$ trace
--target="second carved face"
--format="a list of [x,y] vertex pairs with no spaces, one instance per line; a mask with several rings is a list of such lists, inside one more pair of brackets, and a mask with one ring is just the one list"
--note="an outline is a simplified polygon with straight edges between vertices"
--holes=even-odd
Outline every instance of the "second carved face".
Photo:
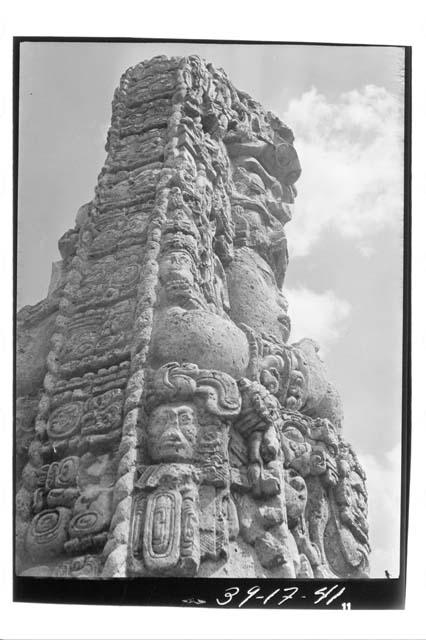
[[159,271],[160,281],[164,284],[183,282],[191,286],[194,284],[194,267],[192,258],[186,251],[180,250],[173,251],[169,251],[160,258]]
[[154,410],[150,417],[147,430],[148,440],[148,451],[153,462],[189,462],[194,458],[194,454],[198,425],[196,410],[192,403],[171,403],[161,405]]

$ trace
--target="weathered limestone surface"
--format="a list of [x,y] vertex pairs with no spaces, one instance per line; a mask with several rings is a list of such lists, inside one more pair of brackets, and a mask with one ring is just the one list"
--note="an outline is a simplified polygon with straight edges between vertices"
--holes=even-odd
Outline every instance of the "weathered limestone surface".
[[343,413],[338,393],[329,382],[316,345],[311,339],[289,344],[291,328],[283,287],[288,259],[285,224],[290,221],[300,167],[290,128],[243,92],[236,90],[224,73],[196,56],[185,58],[158,57],[126,70],[114,95],[106,161],[99,176],[94,199],[79,210],[75,226],[58,241],[62,260],[55,265],[47,299],[18,313],[16,550],[18,572],[24,575],[99,578],[135,576],[201,576],[310,578],[367,576],[369,555],[365,474],[342,432]]

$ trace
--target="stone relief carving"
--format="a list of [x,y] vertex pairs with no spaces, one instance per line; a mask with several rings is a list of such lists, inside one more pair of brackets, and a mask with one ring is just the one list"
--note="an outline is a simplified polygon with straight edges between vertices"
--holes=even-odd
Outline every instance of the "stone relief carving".
[[236,383],[229,375],[218,371],[202,370],[193,364],[168,363],[152,373],[150,384],[147,389],[146,402],[145,454],[147,464],[140,467],[141,475],[135,486],[142,491],[136,492],[134,512],[133,556],[140,559],[141,565],[134,564],[134,572],[146,575],[195,575],[203,558],[215,559],[228,553],[227,544],[229,534],[223,512],[229,499],[230,483],[227,448],[228,434],[231,420],[237,416],[240,409],[240,398]]
[[59,240],[61,277],[46,300],[19,313],[16,531],[17,571],[23,575],[100,578],[136,576],[331,578],[368,576],[367,480],[352,448],[343,438],[342,404],[311,339],[290,344],[291,324],[284,283],[288,260],[285,226],[292,218],[300,167],[291,129],[231,83],[224,72],[194,56],[170,59],[161,56],[126,70],[114,95],[106,158],[92,201],[79,209],[75,226]]

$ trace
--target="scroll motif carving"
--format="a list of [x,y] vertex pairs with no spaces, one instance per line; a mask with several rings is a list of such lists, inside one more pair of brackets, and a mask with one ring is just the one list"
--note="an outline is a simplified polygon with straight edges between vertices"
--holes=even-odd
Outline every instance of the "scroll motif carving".
[[67,437],[73,434],[78,430],[83,411],[83,404],[80,402],[74,402],[65,405],[57,409],[50,417],[47,432],[52,439],[58,439]]
[[112,493],[110,489],[95,488],[87,490],[81,494],[75,503],[68,529],[70,538],[65,544],[65,552],[74,554],[79,552],[94,551],[101,550],[107,539],[107,529],[111,518],[112,502]]
[[41,560],[59,555],[63,550],[65,542],[68,536],[67,529],[71,517],[71,513],[69,509],[59,507],[57,508],[45,510],[34,517],[28,529],[26,539],[26,549],[28,553],[33,560]]

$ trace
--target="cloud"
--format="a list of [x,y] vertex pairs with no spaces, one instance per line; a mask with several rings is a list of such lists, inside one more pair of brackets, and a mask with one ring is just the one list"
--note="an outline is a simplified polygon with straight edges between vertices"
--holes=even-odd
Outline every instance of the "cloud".
[[393,578],[398,577],[399,573],[400,527],[400,512],[401,452],[400,443],[391,450],[385,453],[380,459],[370,454],[358,454],[359,459],[367,474],[367,487],[369,494],[369,523],[370,529],[369,533],[372,552],[370,558],[371,569],[370,573],[371,577],[383,578],[387,569]]
[[358,245],[365,246],[364,239],[390,225],[394,226],[400,223],[403,213],[403,131],[402,106],[397,97],[383,88],[368,84],[361,91],[355,90],[341,94],[335,102],[329,101],[314,88],[289,103],[289,107],[283,118],[292,128],[296,137],[295,145],[301,161],[302,175],[297,185],[298,190],[293,221],[287,227],[291,253],[294,257],[306,255],[311,247],[328,227],[332,226],[344,236],[353,238]]
[[322,353],[326,352],[329,346],[333,344],[340,338],[346,327],[346,323],[351,307],[347,301],[337,297],[335,293],[329,290],[321,293],[302,287],[293,289],[286,289],[285,294],[288,301],[291,318],[291,341],[296,342],[302,338],[311,338],[320,344]]
[[327,351],[328,347],[337,341],[345,330],[347,321],[350,311],[350,304],[345,300],[338,298],[334,292],[330,290],[320,293],[303,287],[292,289],[286,289],[285,294],[289,303],[289,310],[292,320],[291,340],[294,342],[304,337],[310,337],[319,343],[323,354]]

